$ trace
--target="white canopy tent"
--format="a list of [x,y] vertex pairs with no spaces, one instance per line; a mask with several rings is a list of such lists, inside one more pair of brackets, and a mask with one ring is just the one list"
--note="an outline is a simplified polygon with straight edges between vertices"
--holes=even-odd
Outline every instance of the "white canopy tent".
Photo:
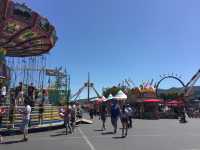
[[93,102],[97,101],[100,102],[104,102],[108,100],[108,99],[103,96],[101,97],[98,98],[98,97],[91,100],[89,101]]
[[112,94],[109,94],[108,98],[106,99],[111,100],[114,98]]
[[127,100],[127,96],[124,92],[120,90],[114,97],[115,99],[120,100]]

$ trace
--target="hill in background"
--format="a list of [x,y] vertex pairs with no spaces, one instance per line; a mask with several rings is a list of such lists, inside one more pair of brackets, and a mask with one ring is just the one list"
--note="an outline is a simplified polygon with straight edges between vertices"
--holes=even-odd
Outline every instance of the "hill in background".
[[[184,88],[179,88],[173,87],[169,89],[160,89],[157,91],[161,94],[162,93],[166,94],[169,93],[179,93],[179,94],[184,92]],[[200,86],[194,86],[192,92],[192,96],[193,94],[192,98],[200,98]]]

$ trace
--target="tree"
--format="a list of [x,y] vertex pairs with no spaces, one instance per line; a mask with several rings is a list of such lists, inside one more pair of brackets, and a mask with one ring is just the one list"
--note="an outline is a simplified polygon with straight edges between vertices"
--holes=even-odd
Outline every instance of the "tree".
[[161,98],[165,100],[169,100],[178,99],[180,96],[181,95],[176,92],[172,92],[170,93],[162,93],[158,96]]

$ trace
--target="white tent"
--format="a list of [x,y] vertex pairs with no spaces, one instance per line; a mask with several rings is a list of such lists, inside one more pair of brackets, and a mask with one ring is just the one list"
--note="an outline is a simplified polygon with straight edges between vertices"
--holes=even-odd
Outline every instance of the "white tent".
[[127,100],[127,95],[120,90],[114,97],[115,99],[120,100]]
[[111,94],[110,93],[107,99],[110,100],[114,99],[113,98],[113,95]]
[[90,102],[94,102],[99,100],[98,96],[97,98],[90,99]]
[[101,100],[105,102],[105,101],[109,100],[107,99],[103,96],[102,95]]
[[104,102],[108,100],[108,99],[103,96],[102,97],[98,97],[91,100],[89,101],[94,102],[96,101],[97,102]]

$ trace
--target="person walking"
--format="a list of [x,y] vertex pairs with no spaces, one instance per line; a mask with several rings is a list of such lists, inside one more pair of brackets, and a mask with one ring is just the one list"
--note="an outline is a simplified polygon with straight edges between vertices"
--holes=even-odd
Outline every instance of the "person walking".
[[70,122],[71,116],[71,106],[65,106],[65,108],[63,109],[61,109],[61,115],[60,113],[61,117],[65,118],[64,119],[64,124],[66,131],[66,135],[68,135],[68,128],[71,134],[72,132],[72,130]]
[[114,130],[114,132],[112,133],[116,134],[117,132],[117,124],[120,113],[120,108],[116,100],[114,100],[112,105],[111,108],[111,122],[113,126]]
[[122,137],[126,137],[128,132],[128,121],[129,117],[128,114],[125,109],[126,109],[125,104],[122,108],[121,112],[120,113],[120,117],[122,125]]
[[77,109],[76,117],[79,119],[81,119],[83,115],[82,109],[80,104],[79,106],[78,104]]
[[129,104],[128,104],[125,109],[125,110],[128,115],[128,128],[132,128],[132,121],[134,110]]
[[93,121],[94,115],[94,108],[93,104],[90,104],[89,113],[91,121],[92,119]]
[[28,140],[28,131],[29,125],[31,114],[31,107],[25,99],[24,104],[25,107],[21,110],[20,111],[22,114],[22,122],[23,120],[22,128],[23,136],[24,136],[23,140],[26,141]]
[[76,107],[77,106],[73,105],[71,111],[71,123],[72,131],[73,133],[75,128],[76,122]]
[[100,118],[102,122],[102,130],[106,130],[106,125],[105,127],[106,119],[107,111],[107,107],[105,102],[103,102],[100,107]]

